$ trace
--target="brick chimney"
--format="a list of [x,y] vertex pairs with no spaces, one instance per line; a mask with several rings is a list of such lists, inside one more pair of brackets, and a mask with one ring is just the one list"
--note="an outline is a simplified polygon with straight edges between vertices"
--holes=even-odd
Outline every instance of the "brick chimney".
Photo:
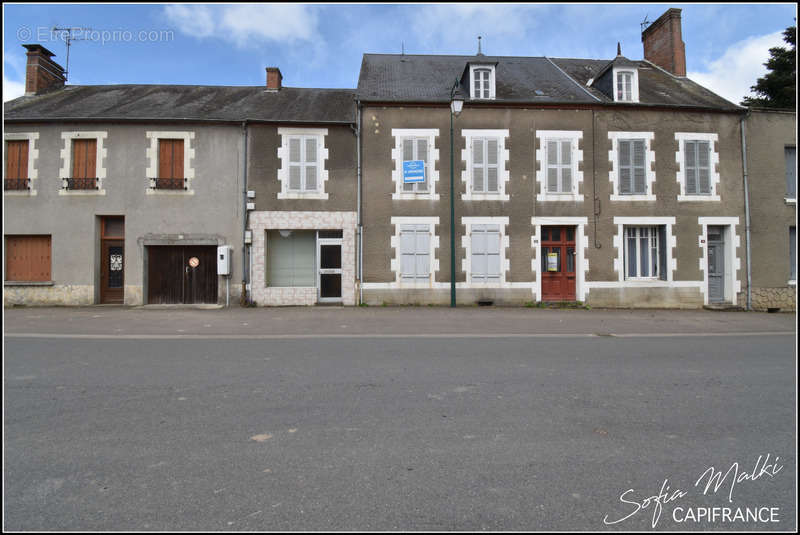
[[282,75],[279,68],[275,67],[266,67],[266,88],[269,90],[280,90],[282,86]]
[[677,76],[686,77],[685,45],[682,39],[681,24],[681,9],[670,8],[642,32],[642,39],[645,59],[672,73]]
[[24,44],[23,46],[28,50],[27,55],[25,94],[28,96],[40,93],[50,89],[60,87],[64,85],[66,81],[64,68],[52,60],[53,53],[39,44]]

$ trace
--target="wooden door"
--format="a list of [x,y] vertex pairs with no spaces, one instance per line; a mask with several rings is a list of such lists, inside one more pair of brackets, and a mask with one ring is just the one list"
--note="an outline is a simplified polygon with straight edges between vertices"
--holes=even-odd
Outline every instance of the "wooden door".
[[576,261],[575,234],[575,227],[541,227],[541,249],[542,301],[574,301],[576,297],[575,267]]
[[100,302],[106,304],[122,304],[124,300],[124,268],[125,264],[124,243],[124,217],[102,217],[101,222],[101,262],[100,285]]
[[725,298],[725,270],[724,229],[721,227],[709,227],[707,233],[708,241],[707,245],[708,251],[708,280],[709,302],[714,303],[724,302]]
[[147,286],[148,304],[175,304],[218,303],[216,260],[216,246],[148,246],[148,279]]
[[184,277],[183,282],[183,304],[217,303],[217,283],[216,246],[184,246],[183,251]]

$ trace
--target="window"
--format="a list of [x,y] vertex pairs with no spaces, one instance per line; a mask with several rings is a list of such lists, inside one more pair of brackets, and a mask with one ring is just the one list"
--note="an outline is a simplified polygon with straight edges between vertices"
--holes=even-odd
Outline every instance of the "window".
[[51,235],[30,236],[6,236],[6,281],[23,282],[51,282]]
[[472,99],[495,99],[495,65],[470,65],[470,95]]
[[571,140],[564,140],[550,139],[546,141],[547,145],[547,160],[546,164],[547,170],[547,193],[572,193],[572,185]]
[[686,179],[685,190],[686,195],[711,195],[710,174],[710,147],[708,141],[686,140],[684,148],[685,160],[684,164],[685,166],[684,170]]
[[632,101],[632,73],[628,72],[619,72],[617,75],[617,101]]
[[278,177],[281,183],[281,191],[278,195],[279,199],[303,198],[308,199],[327,199],[329,195],[324,192],[324,183],[328,178],[328,174],[323,167],[328,155],[328,150],[324,148],[324,138],[327,134],[327,129],[313,129],[279,128],[278,132],[282,137],[282,144],[278,149],[278,155],[282,162],[281,167],[278,171]]
[[796,147],[785,147],[786,173],[786,193],[787,199],[796,199],[796,169],[797,165],[796,154]]
[[626,226],[624,232],[625,278],[629,280],[644,279],[658,279],[665,280],[665,256],[664,252],[665,232],[665,226],[644,226],[640,227]]
[[466,182],[466,193],[461,195],[463,200],[510,200],[505,191],[506,183],[509,179],[509,173],[506,169],[506,163],[509,157],[509,151],[505,149],[505,139],[508,135],[508,130],[462,130],[466,148],[462,153],[462,157],[465,161],[466,169],[462,176],[462,180]]
[[478,193],[498,193],[498,153],[499,143],[497,138],[487,138],[472,138],[472,191]]
[[268,230],[267,235],[267,285],[271,287],[315,287],[317,283],[316,256],[316,232],[303,230]]
[[400,226],[400,254],[401,260],[400,264],[401,270],[400,276],[402,281],[430,281],[430,270],[431,230],[429,224],[406,224]]
[[609,138],[612,142],[612,146],[609,156],[612,166],[609,176],[612,186],[611,201],[655,201],[656,197],[654,193],[655,174],[653,170],[655,162],[655,154],[651,149],[651,144],[654,138],[654,132],[609,132]]
[[402,139],[403,155],[403,161],[422,160],[424,163],[424,174],[425,178],[423,182],[411,183],[402,183],[402,192],[428,192],[429,186],[430,168],[428,156],[428,145],[429,141],[428,137],[406,137]]
[[71,176],[67,181],[67,189],[80,190],[93,189],[97,189],[96,157],[97,153],[97,139],[74,139],[72,143],[72,172]]
[[28,174],[29,168],[28,164],[29,148],[29,140],[8,140],[6,143],[6,170],[4,186],[4,190],[28,190],[30,186]]
[[477,224],[471,226],[471,270],[470,277],[472,282],[499,282],[501,277],[501,249],[502,239],[499,225],[485,225]]
[[184,139],[158,139],[158,176],[155,180],[155,187],[159,189],[185,189],[184,162]]
[[789,235],[790,245],[789,249],[790,257],[790,282],[796,281],[796,246],[797,242],[796,233],[796,226],[791,226],[789,230]]
[[579,169],[583,154],[579,147],[579,142],[582,137],[582,131],[536,131],[536,137],[539,141],[539,147],[536,151],[537,166],[536,177],[539,192],[536,197],[536,201],[583,201],[583,196],[579,194],[579,185],[583,179],[583,173]]

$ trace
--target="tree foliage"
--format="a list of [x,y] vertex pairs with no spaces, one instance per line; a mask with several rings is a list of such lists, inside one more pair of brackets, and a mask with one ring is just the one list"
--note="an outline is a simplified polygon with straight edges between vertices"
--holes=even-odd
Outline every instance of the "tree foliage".
[[796,25],[786,29],[783,33],[785,42],[791,45],[790,49],[783,47],[776,47],[770,48],[770,59],[764,64],[768,69],[768,73],[757,80],[756,84],[751,87],[751,92],[756,96],[743,98],[741,105],[751,107],[781,108],[788,109],[796,109]]

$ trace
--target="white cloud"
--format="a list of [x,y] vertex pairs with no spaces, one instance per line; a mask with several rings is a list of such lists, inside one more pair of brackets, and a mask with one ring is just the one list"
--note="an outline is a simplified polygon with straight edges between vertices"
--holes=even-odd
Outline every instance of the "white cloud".
[[705,71],[687,73],[687,77],[730,101],[737,104],[746,96],[750,96],[750,87],[756,83],[757,79],[765,74],[767,70],[763,64],[769,59],[769,48],[779,46],[788,46],[783,40],[782,32],[777,32],[767,35],[749,38],[731,45],[718,59],[708,62]]
[[319,39],[319,21],[315,10],[311,6],[295,4],[260,4],[256,5],[239,4],[217,6],[195,5],[167,5],[164,12],[168,20],[177,26],[178,31],[197,38],[215,37],[232,42],[241,47],[266,41],[293,42],[298,40],[307,41]]
[[4,102],[12,100],[24,95],[25,91],[25,83],[9,80],[4,74],[3,79],[3,96]]

